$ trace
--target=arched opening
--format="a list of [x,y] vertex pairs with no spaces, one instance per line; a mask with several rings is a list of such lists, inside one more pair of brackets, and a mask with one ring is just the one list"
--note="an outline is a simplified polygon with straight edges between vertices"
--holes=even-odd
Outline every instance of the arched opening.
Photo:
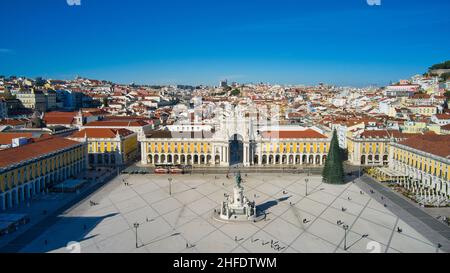
[[202,155],[200,157],[200,164],[205,164],[205,157],[206,156]]
[[365,165],[366,163],[366,159],[365,155],[362,155],[361,158],[361,165]]
[[194,155],[194,160],[193,164],[198,164],[199,160],[198,162],[199,159],[199,156],[198,155]]
[[10,207],[14,207],[17,202],[17,191],[15,190],[14,189],[11,193],[12,206]]
[[268,156],[264,155],[262,157],[262,164],[267,164],[267,157]]
[[185,164],[186,162],[186,156],[185,155],[181,155],[181,164]]
[[4,195],[0,195],[0,211],[2,211],[4,207],[5,208],[6,208],[6,204],[3,202],[5,202],[4,198],[5,200],[4,196],[6,196],[6,194]]
[[295,162],[296,164],[300,164],[300,158],[301,160],[300,155],[296,155],[295,158]]
[[160,158],[161,163],[166,163],[166,155],[162,154],[164,155],[161,155],[161,160]]
[[156,164],[160,163],[159,160],[159,155],[155,155],[154,158],[154,163]]
[[275,164],[279,164],[280,162],[280,155],[276,155],[275,158]]
[[193,162],[192,161],[192,157],[193,156],[189,155],[187,157],[187,164],[192,164]]
[[216,165],[220,164],[220,155],[216,155],[215,158],[215,163]]
[[5,209],[9,208],[10,197],[10,193],[8,192],[6,193],[5,193],[4,197],[5,201],[4,199],[5,205]]
[[23,189],[24,188],[20,187],[18,189],[18,197],[19,203],[24,201],[23,198]]
[[178,164],[179,162],[179,156],[178,155],[174,155],[174,164]]
[[314,156],[312,155],[309,156],[308,164],[313,164]]
[[235,134],[230,138],[229,143],[229,158],[230,158],[229,162],[230,166],[238,164],[243,163],[243,157],[244,151],[243,138],[240,134]]
[[258,155],[254,155],[254,161],[253,159],[254,164],[259,164],[259,156]]
[[302,163],[305,164],[307,163],[307,157],[308,156],[304,155],[302,157]]
[[269,159],[268,163],[271,164],[273,164],[273,155],[269,155]]
[[315,158],[315,164],[319,165],[320,163],[320,155],[316,155]]

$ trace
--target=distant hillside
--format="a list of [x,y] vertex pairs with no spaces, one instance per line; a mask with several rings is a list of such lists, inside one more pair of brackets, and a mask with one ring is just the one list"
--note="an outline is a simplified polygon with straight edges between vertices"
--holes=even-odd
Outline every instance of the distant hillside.
[[437,64],[434,65],[429,68],[429,72],[427,72],[431,75],[434,75],[439,76],[441,81],[447,81],[450,77],[450,61],[445,61],[445,62]]
[[450,69],[450,60],[448,61],[446,61],[442,63],[436,64],[435,64],[428,69],[430,70],[435,70],[446,69]]

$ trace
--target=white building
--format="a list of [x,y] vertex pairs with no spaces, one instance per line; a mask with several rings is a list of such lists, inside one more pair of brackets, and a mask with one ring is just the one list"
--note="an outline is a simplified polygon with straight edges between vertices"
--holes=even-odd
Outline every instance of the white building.
[[431,117],[431,121],[440,125],[445,125],[450,124],[450,114],[448,113],[444,113],[442,114],[438,114],[434,115]]

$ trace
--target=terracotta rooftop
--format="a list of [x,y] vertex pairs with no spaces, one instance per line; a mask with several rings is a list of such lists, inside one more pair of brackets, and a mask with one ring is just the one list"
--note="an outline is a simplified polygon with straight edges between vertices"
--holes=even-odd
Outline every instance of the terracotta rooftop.
[[58,124],[70,125],[74,123],[74,118],[70,116],[62,116],[58,117],[54,116],[52,117],[48,116],[44,116],[43,120],[47,125]]
[[33,133],[0,133],[0,145],[8,145],[12,143],[12,139],[23,137],[27,138],[31,138],[33,137]]
[[427,94],[423,93],[416,93],[410,98],[415,99],[429,99],[431,96]]
[[299,138],[297,139],[304,138],[322,138],[326,139],[328,137],[316,131],[311,129],[306,129],[308,130],[294,131],[268,131],[262,132],[262,137],[265,138],[281,138],[279,139],[286,138],[294,139]]
[[418,134],[409,134],[403,133],[398,130],[366,130],[360,134],[360,137],[367,138],[406,138],[417,135]]
[[141,120],[126,120],[122,121],[118,120],[103,120],[101,121],[96,121],[90,122],[84,125],[86,127],[136,127],[140,127],[148,125],[149,124]]
[[430,132],[425,134],[412,137],[398,143],[424,152],[425,152],[442,157],[446,158],[450,158],[450,135],[438,135],[432,132]]
[[44,138],[37,140],[33,143],[28,144],[21,146],[0,151],[0,168],[6,167],[13,164],[17,164],[23,161],[31,159],[35,157],[41,156],[55,152],[62,149],[68,148],[79,145],[81,143],[64,138],[56,137],[51,138]]
[[130,135],[134,133],[135,132],[126,129],[112,128],[86,128],[71,135],[70,137],[75,138],[84,138],[86,134],[87,138],[115,138],[118,134],[123,137],[129,136]]
[[7,119],[5,120],[0,120],[0,125],[12,125],[10,126],[24,125],[28,122],[27,121],[22,119]]
[[442,114],[437,114],[435,115],[437,119],[440,119],[445,120],[450,119],[450,114],[448,113],[444,113]]

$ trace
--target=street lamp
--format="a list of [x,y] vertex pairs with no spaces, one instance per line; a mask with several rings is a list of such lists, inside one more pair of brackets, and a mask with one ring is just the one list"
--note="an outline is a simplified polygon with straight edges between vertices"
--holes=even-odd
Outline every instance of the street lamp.
[[344,226],[343,224],[344,234],[344,250],[347,250],[347,246],[346,242],[347,243],[346,241],[347,231],[349,227],[349,226],[345,224]]
[[307,187],[309,180],[308,178],[305,178],[305,186],[306,184],[305,192],[305,196],[308,196],[308,191]]
[[172,178],[168,178],[169,184],[169,194],[171,197],[171,186]]
[[136,238],[136,248],[138,248],[138,235],[137,231],[138,233],[139,223],[135,222],[137,223],[133,223],[135,224],[133,225],[136,230],[136,234],[135,232]]

